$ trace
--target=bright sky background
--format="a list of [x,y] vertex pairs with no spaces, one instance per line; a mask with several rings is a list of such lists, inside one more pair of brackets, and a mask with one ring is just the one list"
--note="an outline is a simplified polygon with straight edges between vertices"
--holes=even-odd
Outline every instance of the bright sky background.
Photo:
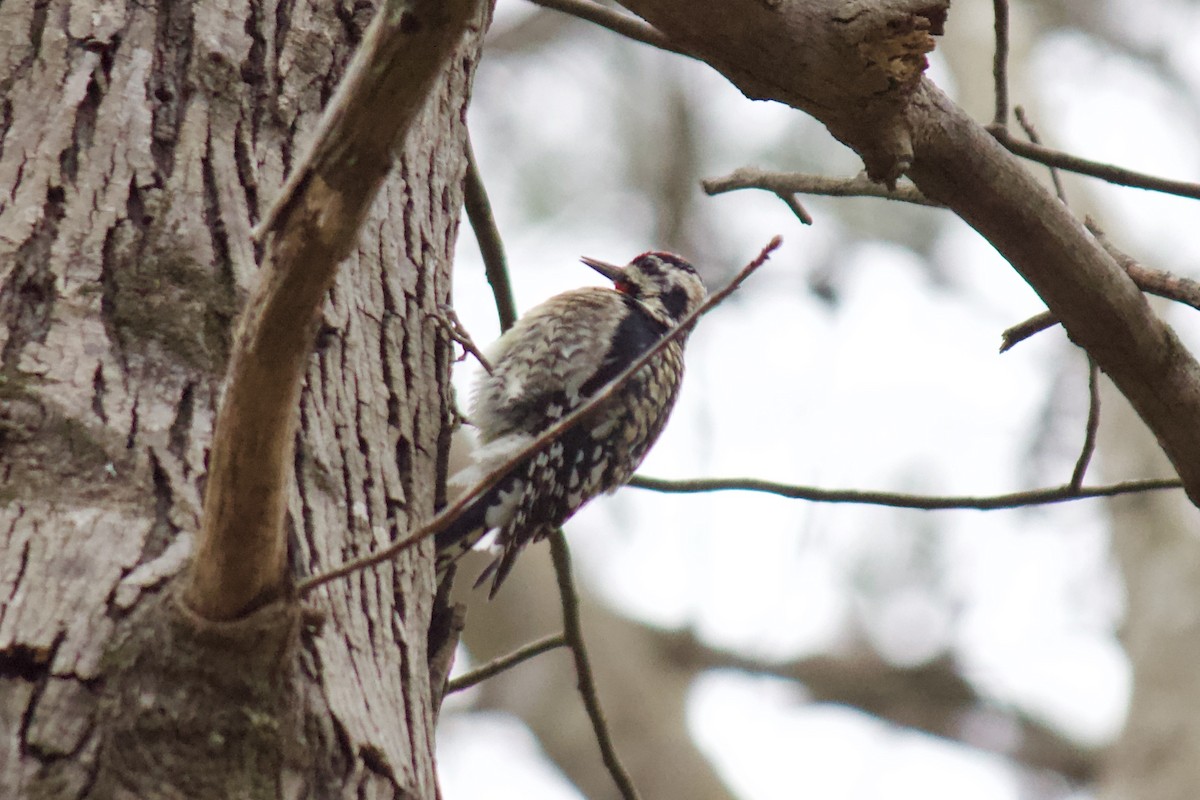
[[[760,193],[743,192],[697,201],[714,250],[689,258],[730,272],[749,260],[774,233],[784,235],[784,248],[734,296],[703,321],[688,346],[688,375],[673,420],[641,471],[657,477],[750,476],[828,487],[985,495],[1062,482],[1070,475],[1086,415],[1086,363],[1056,330],[998,356],[1000,330],[1042,309],[1035,295],[983,240],[943,212],[905,208],[873,200],[805,200],[817,223],[804,229],[778,200]],[[979,689],[1000,704],[1019,706],[1087,743],[1108,742],[1121,726],[1129,685],[1128,665],[1113,633],[1123,611],[1103,506],[1095,501],[1012,512],[908,512],[858,506],[823,506],[741,493],[678,497],[628,490],[588,506],[567,527],[583,575],[623,611],[658,626],[692,628],[714,645],[781,659],[831,647],[850,617],[860,620],[877,649],[901,664],[953,652]],[[647,75],[672,69],[692,96],[703,132],[702,175],[715,177],[743,164],[850,176],[862,166],[814,122],[783,106],[749,101],[708,68],[600,34],[481,66],[471,117],[473,141],[505,241],[520,309],[598,278],[576,263],[581,254],[621,263],[654,246],[651,202],[624,181],[621,130],[630,124],[654,125],[655,81],[629,88],[614,64],[632,62]],[[805,703],[800,688],[779,681],[715,671],[692,687],[691,731],[733,789],[748,800],[892,798],[1014,800],[1022,796],[1020,777],[1000,758],[888,726],[855,711]],[[1176,178],[1200,180],[1196,114],[1200,63],[1194,43],[1200,12],[1181,2],[1156,2],[1121,18],[1146,23],[1141,35],[1189,77],[1192,96],[1186,104],[1149,69],[1075,33],[1042,37],[1026,64],[1040,95],[1013,99],[1042,111],[1037,125],[1049,143],[1085,156]],[[446,800],[579,797],[519,721],[498,713],[446,715],[439,731],[439,761]],[[1087,187],[1106,219],[1121,221],[1120,244],[1159,268],[1185,272],[1199,259],[1194,202],[1094,182]],[[495,313],[473,237],[464,219],[455,286],[455,306],[478,342],[495,338]],[[933,270],[911,248],[852,237],[854,215],[889,219],[927,235]],[[839,304],[833,308],[806,290],[805,276],[824,269],[835,275]],[[1053,430],[1035,454],[1033,438],[1057,383]],[[530,8],[512,0],[500,0],[495,27],[503,28]],[[991,3],[964,3],[952,8],[948,36],[955,36],[955,14],[991,14]],[[935,53],[933,78],[953,94],[953,82]],[[631,536],[609,536],[617,519],[640,521]],[[921,543],[935,542],[936,564],[920,562]],[[975,69],[990,74],[991,49],[980,51]],[[1200,324],[1177,313],[1193,339],[1200,343]],[[1092,467],[1094,481],[1142,476],[1106,475],[1102,463]],[[806,753],[804,770],[794,768],[796,751]]]

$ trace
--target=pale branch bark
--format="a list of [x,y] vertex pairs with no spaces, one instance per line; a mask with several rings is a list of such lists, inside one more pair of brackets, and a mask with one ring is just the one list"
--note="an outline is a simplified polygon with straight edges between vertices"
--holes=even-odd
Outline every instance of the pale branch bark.
[[1135,284],[1075,217],[984,129],[924,78],[925,56],[945,20],[946,4],[935,2],[842,2],[811,0],[771,5],[751,0],[625,0],[624,4],[677,43],[700,56],[751,97],[778,100],[811,113],[863,158],[869,176],[890,183],[906,172],[924,195],[949,207],[997,248],[1058,316],[1072,340],[1089,352],[1154,432],[1194,503],[1200,503],[1200,416],[1200,366],[1168,325],[1156,316]]
[[742,167],[725,176],[702,180],[701,185],[706,194],[713,195],[744,189],[758,189],[771,192],[781,197],[802,194],[838,197],[872,197],[902,201],[914,204],[940,208],[941,205],[927,198],[909,181],[899,181],[890,188],[861,174],[851,178],[837,178],[801,173],[780,173],[749,167]]
[[782,239],[776,235],[761,252],[722,288],[708,295],[702,303],[611,380],[586,401],[545,430],[491,472],[445,507],[427,523],[375,552],[349,561],[298,583],[295,592],[302,597],[327,583],[389,560],[410,548],[446,529],[478,497],[493,487],[518,464],[533,456],[568,430],[592,415],[668,345],[672,341],[687,334],[699,319],[731,294],[780,246]]
[[849,489],[826,489],[751,478],[709,478],[670,480],[637,475],[628,483],[630,487],[665,493],[689,494],[722,491],[749,491],[814,502],[841,504],[859,504],[918,510],[943,510],[962,509],[983,511],[1020,508],[1087,499],[1183,488],[1178,479],[1146,479],[1092,487],[1076,487],[1071,484],[1050,488],[1029,490],[997,495],[941,496]]
[[300,160],[259,229],[268,246],[258,285],[239,324],[228,374],[229,382],[215,427],[199,543],[185,597],[194,612],[209,619],[231,619],[283,592],[286,547],[283,526],[300,387],[313,345],[317,313],[341,262],[357,242],[359,228],[392,164],[395,152],[470,21],[483,18],[479,0],[395,0],[380,8],[325,114],[308,153]]

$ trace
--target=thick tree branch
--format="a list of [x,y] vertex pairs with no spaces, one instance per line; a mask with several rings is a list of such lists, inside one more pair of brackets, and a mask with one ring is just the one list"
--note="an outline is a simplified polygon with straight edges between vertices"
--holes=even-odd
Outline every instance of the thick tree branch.
[[1169,326],[1155,314],[1136,284],[1061,202],[1048,192],[980,127],[931,84],[925,84],[910,113],[918,157],[909,175],[926,194],[954,210],[996,247],[1041,296],[1075,342],[1084,348],[1127,398],[1152,430],[1182,479],[1192,502],[1200,502],[1200,428],[1193,423],[1200,415],[1200,367]]
[[997,248],[1040,295],[1076,343],[1085,348],[1152,429],[1195,504],[1200,501],[1200,366],[1174,333],[1153,311],[1135,284],[1074,216],[983,128],[923,77],[924,56],[933,43],[921,37],[940,32],[947,6],[936,2],[845,2],[830,0],[768,4],[747,0],[624,0],[624,4],[672,39],[722,72],[749,96],[779,100],[811,113],[863,157],[869,176],[890,183],[906,172],[925,196],[952,209]]
[[269,238],[259,283],[239,323],[228,373],[228,386],[216,424],[199,543],[186,592],[186,603],[201,617],[217,620],[234,618],[283,592],[285,570],[284,512],[286,487],[291,473],[296,411],[302,379],[312,346],[317,313],[339,265],[357,241],[358,229],[391,166],[395,149],[424,105],[425,98],[470,21],[482,18],[479,0],[392,0],[380,8],[321,122],[311,148],[292,174],[260,227],[260,235]]
[[903,116],[910,95],[920,84],[927,53],[934,48],[933,36],[941,33],[949,5],[948,0],[795,0],[786,3],[755,0],[623,0],[622,4],[654,26],[673,43],[713,66],[753,99],[774,99],[808,112],[823,122],[838,139],[848,144],[862,156],[870,177],[890,184],[903,174],[913,157],[911,136]]

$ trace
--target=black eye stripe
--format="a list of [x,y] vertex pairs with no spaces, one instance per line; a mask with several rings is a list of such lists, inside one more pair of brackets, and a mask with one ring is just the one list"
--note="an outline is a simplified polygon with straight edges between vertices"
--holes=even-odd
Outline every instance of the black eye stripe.
[[675,286],[661,296],[661,301],[665,310],[674,319],[679,320],[686,314],[688,306],[688,295],[684,288],[680,286]]

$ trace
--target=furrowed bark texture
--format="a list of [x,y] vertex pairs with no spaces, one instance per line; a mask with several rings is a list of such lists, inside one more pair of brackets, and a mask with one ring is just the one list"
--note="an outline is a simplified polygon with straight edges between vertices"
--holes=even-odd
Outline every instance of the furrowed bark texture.
[[480,17],[478,0],[388,0],[378,12],[325,113],[311,149],[293,170],[260,228],[266,243],[261,274],[237,327],[226,386],[212,444],[199,543],[185,594],[192,609],[208,619],[231,619],[284,594],[286,569],[283,523],[286,491],[291,475],[296,409],[304,370],[314,346],[317,313],[345,257],[358,241],[359,229],[393,163],[394,150],[403,142],[472,18]]
[[1075,342],[1089,352],[1147,423],[1179,474],[1193,503],[1200,501],[1200,366],[1168,326],[1156,315],[1125,273],[1069,212],[1012,156],[923,76],[924,56],[944,22],[948,2],[909,0],[797,0],[767,3],[756,0],[623,0],[623,4],[716,68],[751,98],[778,100],[810,113],[862,156],[871,177],[889,182],[906,172],[926,195],[952,209],[990,241],[1041,296]]
[[[251,233],[315,125],[373,11],[367,4],[198,1],[168,4],[48,0],[0,3],[0,334],[0,797],[83,797],[95,789],[102,654],[149,602],[171,605],[163,584],[185,565],[198,521],[206,457],[233,318],[257,273]],[[447,299],[465,159],[463,118],[479,44],[478,32],[461,45],[367,218],[360,244],[339,274],[321,319],[318,353],[310,360],[297,433],[296,482],[288,494],[293,564],[303,572],[319,570],[386,541],[431,514],[444,439],[449,348],[427,314]],[[317,797],[434,796],[432,718],[425,649],[433,583],[425,552],[420,552],[321,591],[313,601],[326,616],[323,632],[306,631],[293,658],[281,660],[280,683],[301,699],[294,733],[303,737],[305,759],[280,749],[291,794]],[[166,614],[173,629],[236,648],[245,631],[208,633],[184,615]],[[200,766],[222,754],[197,748]]]

